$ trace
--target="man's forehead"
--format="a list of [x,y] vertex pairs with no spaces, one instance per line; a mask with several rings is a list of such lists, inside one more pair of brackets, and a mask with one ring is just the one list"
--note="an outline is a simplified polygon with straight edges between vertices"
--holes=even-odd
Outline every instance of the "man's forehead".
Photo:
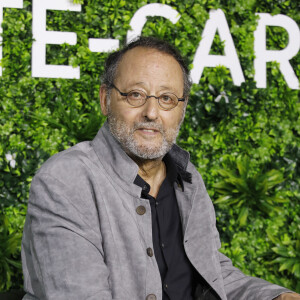
[[123,64],[139,64],[143,62],[145,65],[150,59],[149,63],[153,63],[154,60],[158,58],[163,57],[169,61],[172,61],[170,62],[180,65],[177,61],[173,56],[169,54],[154,48],[144,47],[139,46],[134,48],[127,51],[123,56],[120,61],[118,65],[119,66]]
[[127,70],[137,68],[136,71],[139,72],[147,72],[148,68],[153,68],[153,66],[157,66],[158,72],[161,71],[159,68],[163,69],[167,69],[172,68],[173,72],[175,72],[183,75],[182,69],[180,65],[176,59],[172,55],[159,50],[158,49],[138,46],[134,48],[127,51],[123,56],[118,64],[116,72],[116,78],[122,75],[127,77]]
[[171,55],[169,54],[168,54],[155,48],[148,47],[142,46],[138,46],[126,51],[126,52],[123,56],[121,60],[125,58],[125,57],[134,56],[138,55],[138,56],[147,54],[162,55]]

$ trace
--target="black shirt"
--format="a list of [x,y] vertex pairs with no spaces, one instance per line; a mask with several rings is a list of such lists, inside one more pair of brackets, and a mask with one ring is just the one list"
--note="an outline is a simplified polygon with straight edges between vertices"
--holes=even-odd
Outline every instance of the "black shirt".
[[183,183],[176,165],[168,154],[163,158],[166,165],[166,177],[161,186],[156,198],[149,195],[150,185],[138,175],[137,176],[134,183],[143,188],[141,197],[149,200],[151,208],[152,222],[152,230],[153,244],[155,256],[159,269],[162,281],[163,293],[163,300],[188,300],[193,299],[193,295],[195,287],[195,271],[187,257],[183,245],[183,237],[182,228],[178,206],[174,188],[175,181],[183,187]]

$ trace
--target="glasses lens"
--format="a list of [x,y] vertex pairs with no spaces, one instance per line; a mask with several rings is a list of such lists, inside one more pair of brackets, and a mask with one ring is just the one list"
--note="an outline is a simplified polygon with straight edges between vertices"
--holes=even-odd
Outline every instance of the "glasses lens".
[[147,97],[145,93],[143,91],[137,90],[133,90],[128,93],[127,98],[129,104],[136,107],[143,105],[145,102]]
[[169,110],[177,106],[178,102],[178,100],[177,96],[171,93],[166,93],[159,96],[159,103],[162,108],[166,110]]

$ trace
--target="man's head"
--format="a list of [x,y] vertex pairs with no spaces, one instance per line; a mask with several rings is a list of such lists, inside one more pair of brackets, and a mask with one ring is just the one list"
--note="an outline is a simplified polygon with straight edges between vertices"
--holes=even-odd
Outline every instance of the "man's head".
[[[184,116],[190,85],[188,70],[182,58],[177,50],[164,41],[153,38],[142,37],[121,50],[110,55],[107,61],[102,85],[100,91],[100,101],[103,114],[107,115],[110,131],[120,143],[125,152],[140,159],[160,159],[168,152],[175,141]],[[146,98],[145,104],[141,99],[142,95],[155,96]],[[172,102],[176,106],[170,110]],[[128,95],[131,90],[135,92]]]

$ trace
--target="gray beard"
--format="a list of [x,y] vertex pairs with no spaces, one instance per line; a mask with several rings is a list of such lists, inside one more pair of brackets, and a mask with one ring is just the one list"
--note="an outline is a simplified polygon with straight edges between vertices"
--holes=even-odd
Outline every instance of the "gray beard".
[[[132,128],[129,128],[127,124],[114,116],[114,115],[109,109],[108,113],[107,118],[110,131],[120,144],[124,151],[130,156],[134,156],[140,159],[147,160],[155,160],[160,159],[170,150],[172,146],[176,141],[179,132],[180,126],[183,120],[183,116],[177,128],[164,130],[161,124],[154,122],[145,120],[144,122],[135,122]],[[160,131],[162,138],[162,142],[160,146],[151,146],[139,145],[134,137],[134,132],[139,128],[154,128]],[[184,117],[184,111],[183,114]]]

